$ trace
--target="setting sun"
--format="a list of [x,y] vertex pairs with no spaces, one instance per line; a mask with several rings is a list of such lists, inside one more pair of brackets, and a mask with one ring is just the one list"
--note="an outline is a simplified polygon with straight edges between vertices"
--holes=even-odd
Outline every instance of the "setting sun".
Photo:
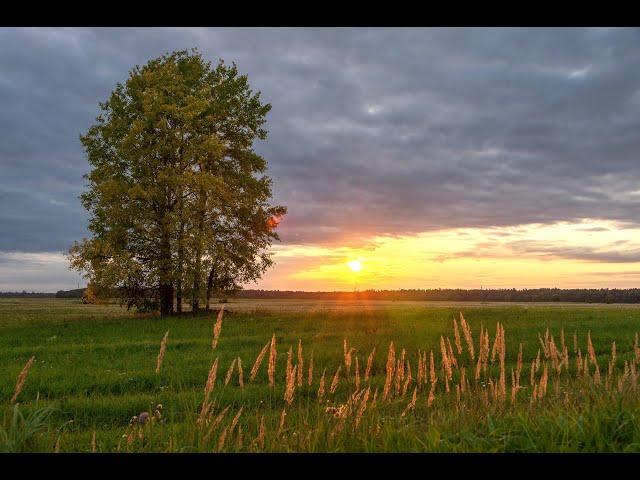
[[362,266],[361,262],[357,260],[353,260],[353,261],[347,263],[348,267],[354,272],[358,272],[362,270]]

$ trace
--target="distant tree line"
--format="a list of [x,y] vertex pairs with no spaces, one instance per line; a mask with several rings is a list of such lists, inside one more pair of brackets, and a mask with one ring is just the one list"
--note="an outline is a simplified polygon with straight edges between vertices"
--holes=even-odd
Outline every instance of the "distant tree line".
[[78,288],[80,289],[75,289],[66,291],[62,290],[57,291],[55,295],[56,298],[82,298],[83,295],[86,289],[84,288]]
[[475,301],[498,302],[572,302],[595,303],[640,303],[640,289],[610,289],[606,288],[596,289],[562,289],[558,288],[514,289],[413,289],[391,290],[367,290],[355,292],[318,292],[263,290],[242,290],[235,295],[239,298],[333,300],[397,300],[432,301]]
[[[456,301],[519,302],[571,302],[594,303],[640,303],[640,288],[626,289],[574,289],[541,288],[535,289],[421,289],[386,290],[367,290],[355,292],[342,292],[338,291],[316,292],[273,290],[238,290],[234,292],[224,292],[226,296],[237,298],[265,299],[346,300],[377,300],[398,301],[402,300],[425,301]],[[53,293],[31,292],[0,292],[0,298],[17,298],[26,297],[49,298],[82,298],[86,289],[82,288]],[[118,296],[118,292],[113,291],[110,296],[114,298]]]
[[33,292],[28,292],[24,290],[20,292],[16,291],[14,292],[0,292],[0,298],[55,298],[57,294],[51,293]]

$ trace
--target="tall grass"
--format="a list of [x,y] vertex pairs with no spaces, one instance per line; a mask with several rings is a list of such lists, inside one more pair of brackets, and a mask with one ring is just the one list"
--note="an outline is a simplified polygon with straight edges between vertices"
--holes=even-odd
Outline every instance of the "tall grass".
[[[277,369],[276,334],[258,353],[247,382],[243,381],[240,355],[233,358],[223,379],[218,378],[219,357],[214,360],[204,381],[200,407],[176,424],[167,424],[160,410],[133,418],[124,430],[113,436],[116,452],[186,451],[233,452],[306,451],[640,451],[640,406],[638,400],[638,366],[640,355],[637,338],[631,351],[620,352],[614,341],[608,354],[597,357],[590,332],[583,346],[574,334],[573,349],[567,348],[563,329],[558,338],[547,329],[539,338],[539,347],[531,359],[524,356],[522,343],[514,339],[518,347],[515,359],[507,359],[507,342],[511,341],[503,324],[497,323],[493,340],[483,325],[475,336],[462,314],[453,321],[453,337],[442,334],[438,343],[413,353],[391,341],[384,355],[384,377],[374,374],[377,366],[375,349],[368,354],[364,375],[360,376],[357,352],[344,338],[342,356],[330,365],[314,365],[324,373],[315,381],[310,373],[313,365],[310,361],[307,382],[303,382],[304,352],[301,338],[296,342],[297,356],[289,346],[284,371]],[[49,413],[40,410],[25,419],[16,407],[0,433],[4,450],[16,452],[29,447],[28,439],[40,432]],[[226,391],[246,389],[262,396],[223,395]],[[267,350],[271,349],[266,373],[259,369]],[[168,346],[164,335],[156,373]],[[86,450],[96,451],[95,429]],[[237,370],[238,382],[230,382]],[[53,446],[55,452],[60,446],[59,439]],[[27,376],[20,374],[18,384]],[[257,388],[268,383],[269,389]],[[607,368],[599,367],[604,359]],[[586,345],[587,356],[581,355]]]

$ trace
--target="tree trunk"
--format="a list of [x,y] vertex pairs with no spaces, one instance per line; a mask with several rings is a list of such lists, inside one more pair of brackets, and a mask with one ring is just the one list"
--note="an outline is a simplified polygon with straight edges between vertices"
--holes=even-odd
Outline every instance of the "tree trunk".
[[210,311],[210,299],[212,295],[213,287],[214,272],[214,268],[212,268],[209,273],[208,277],[206,295],[206,312]]
[[[192,302],[192,315],[197,316],[199,309],[199,303],[201,291],[202,263],[203,243],[205,212],[206,204],[205,191],[201,188],[199,192],[198,207],[198,221],[196,231],[195,263]],[[202,165],[200,165],[200,172],[204,170]]]
[[184,222],[181,222],[180,228],[178,251],[178,261],[177,270],[178,276],[176,290],[176,310],[178,315],[182,315],[183,291],[183,274],[184,266],[183,268],[184,258],[184,248],[183,244],[184,226],[185,228]]
[[183,300],[182,295],[182,280],[181,278],[177,280],[176,293],[176,311],[178,315],[181,315],[182,311],[182,304]]
[[164,232],[160,244],[160,273],[159,289],[160,299],[160,313],[162,317],[164,317],[173,313],[173,285],[171,277],[171,259],[170,242],[168,236]]
[[173,314],[173,285],[170,283],[160,283],[159,289],[160,291],[160,313],[162,317],[164,317]]
[[195,316],[198,314],[199,310],[200,285],[200,269],[198,265],[195,275],[193,287],[192,304],[192,315]]

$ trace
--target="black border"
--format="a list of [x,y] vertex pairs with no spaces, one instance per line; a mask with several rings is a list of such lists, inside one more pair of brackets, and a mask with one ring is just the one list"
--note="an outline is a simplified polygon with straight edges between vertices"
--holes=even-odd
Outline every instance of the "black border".
[[568,478],[577,478],[577,475],[601,473],[624,475],[633,474],[640,464],[640,454],[577,454],[573,453],[553,454],[516,454],[504,453],[482,454],[465,453],[457,454],[425,454],[419,453],[373,454],[164,454],[0,454],[0,461],[7,475],[11,471],[20,475],[39,472],[49,475],[59,471],[62,475],[84,477],[143,474],[148,478],[156,472],[165,477],[188,474],[192,478],[197,478],[201,475],[214,476],[230,473],[234,476],[245,476],[253,469],[260,475],[305,478],[313,474],[333,477],[337,475],[363,478],[369,474],[403,476],[407,478],[431,476],[439,472],[460,478],[461,474],[488,476],[495,478],[518,478],[530,476],[564,475]]
[[606,9],[600,4],[585,2],[576,5],[555,3],[501,3],[405,2],[330,3],[277,3],[270,2],[250,3],[230,2],[184,3],[157,2],[118,2],[79,4],[52,2],[36,5],[26,2],[4,7],[0,19],[0,27],[17,26],[146,27],[150,26],[173,27],[203,26],[218,27],[292,26],[297,27],[331,26],[335,27],[432,26],[452,27],[489,26],[507,27],[516,26],[640,26],[640,15],[627,4],[626,9],[608,3]]

